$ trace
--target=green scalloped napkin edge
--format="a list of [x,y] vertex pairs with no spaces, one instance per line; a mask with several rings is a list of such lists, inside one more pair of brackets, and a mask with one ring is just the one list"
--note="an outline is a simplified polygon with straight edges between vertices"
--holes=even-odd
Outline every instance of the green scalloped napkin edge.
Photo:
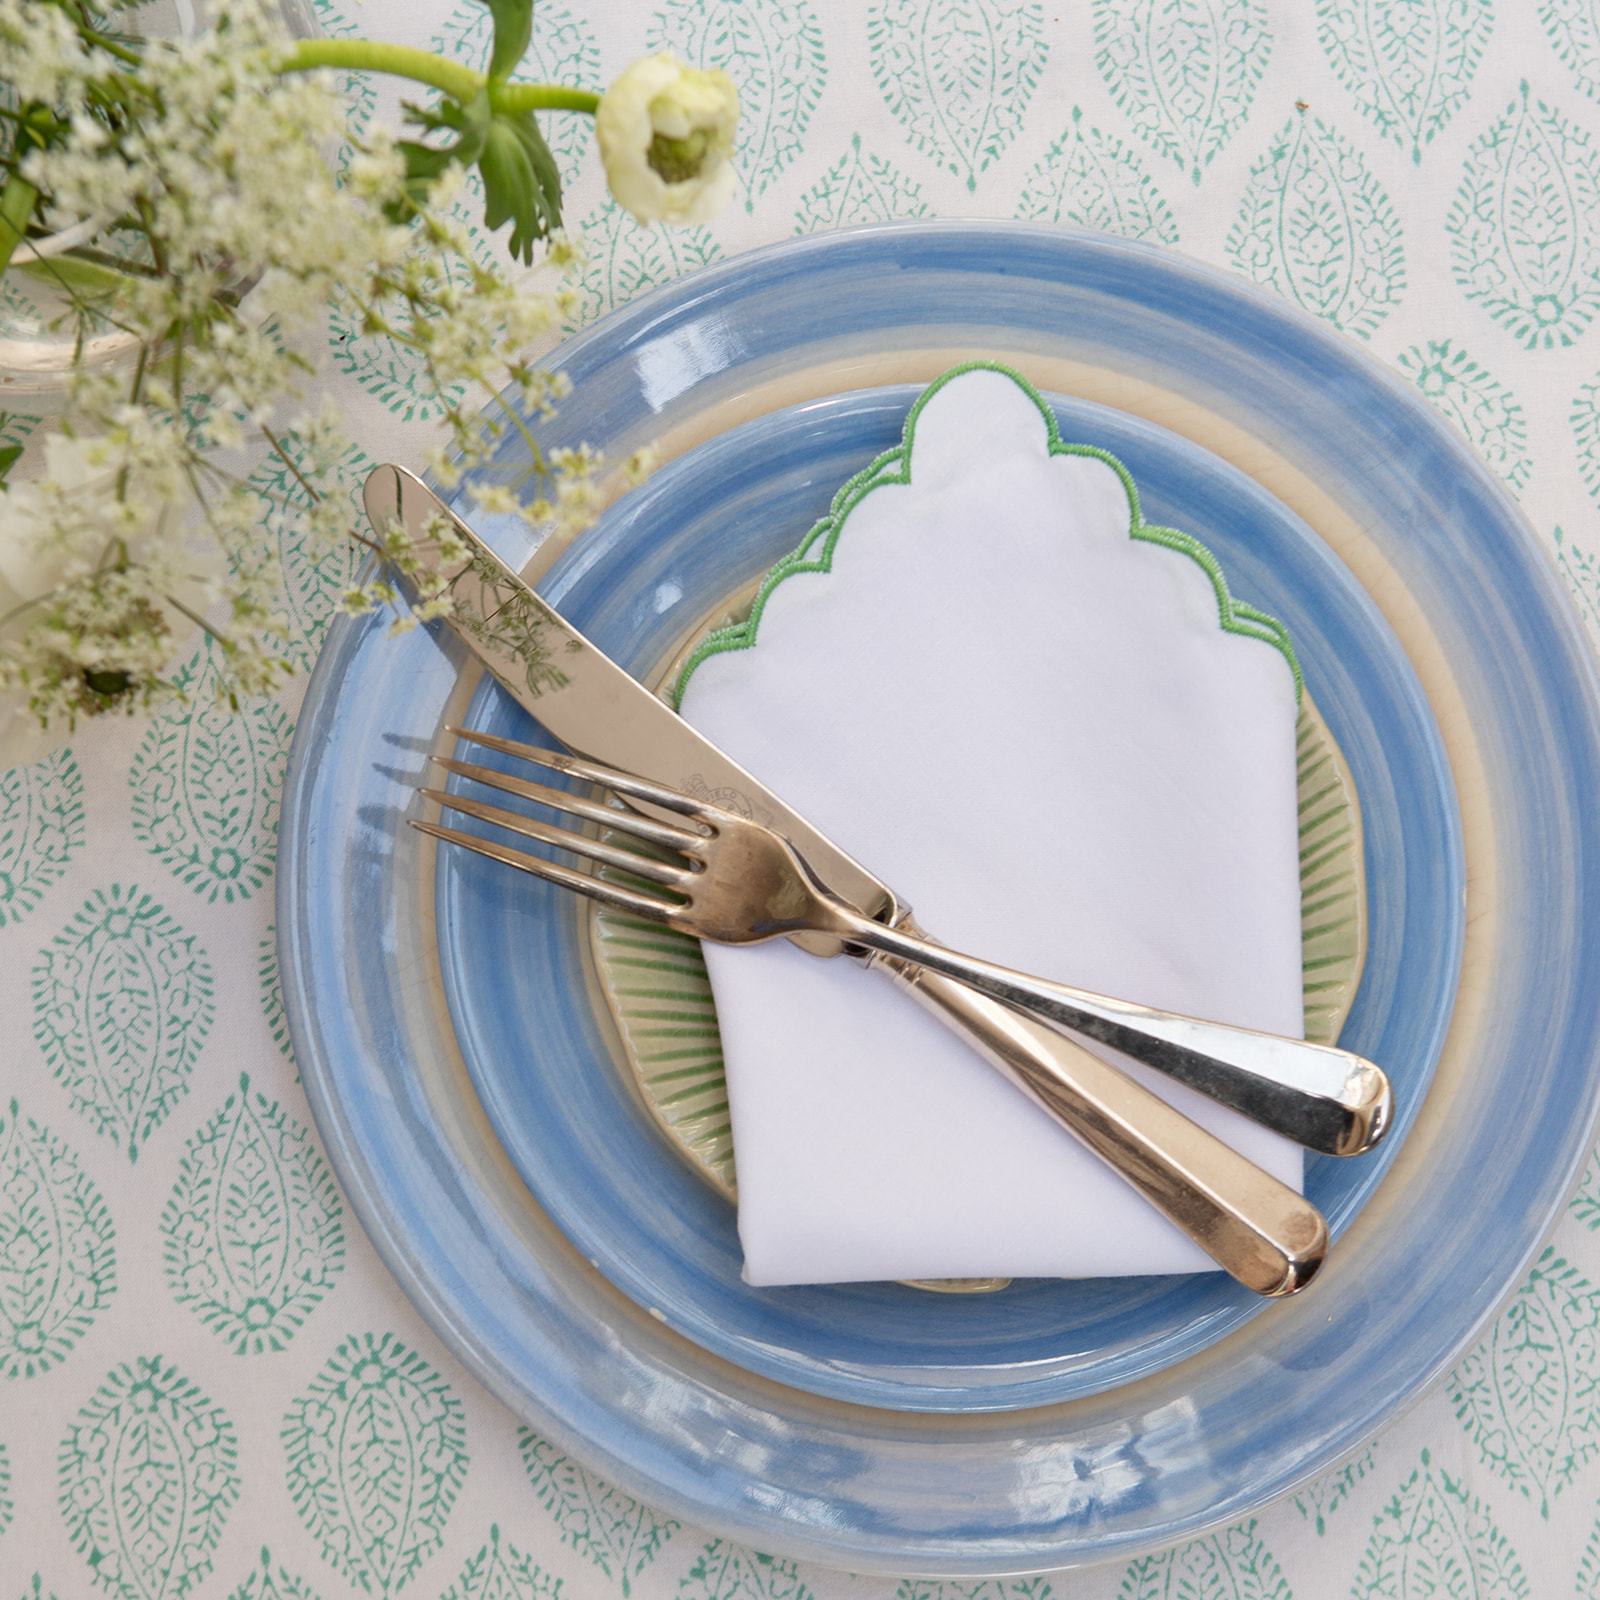
[[[1013,379],[1031,398],[1046,422],[1052,454],[1087,455],[1104,461],[1119,474],[1130,503],[1130,534],[1178,551],[1198,562],[1213,584],[1223,630],[1257,638],[1280,651],[1293,673],[1299,704],[1297,760],[1305,1031],[1309,1040],[1335,1042],[1358,989],[1366,948],[1366,893],[1359,803],[1348,765],[1308,694],[1287,630],[1277,620],[1233,598],[1212,552],[1192,535],[1143,523],[1136,487],[1123,464],[1103,450],[1062,442],[1050,409],[1029,382],[1001,363],[972,362],[952,369],[927,389],[909,412],[901,445],[885,452],[847,482],[798,547],[762,578],[743,617],[708,631],[666,672],[672,686],[663,695],[676,707],[696,666],[714,654],[754,647],[763,607],[778,583],[799,571],[828,572],[843,523],[866,495],[883,483],[907,481],[909,451],[917,417],[933,393],[963,371],[996,370]],[[736,1174],[722,1051],[712,993],[698,940],[622,914],[597,911],[591,924],[601,990],[617,1024],[623,1055],[642,1101],[669,1140],[698,1173],[729,1199],[736,1197]]]
[[1077,456],[1099,460],[1115,471],[1127,497],[1130,516],[1129,538],[1169,548],[1192,559],[1208,577],[1216,598],[1219,623],[1224,632],[1258,639],[1279,651],[1292,672],[1298,702],[1304,691],[1303,674],[1286,627],[1279,620],[1232,596],[1219,563],[1209,548],[1188,532],[1144,522],[1137,487],[1124,464],[1112,454],[1093,446],[1068,443],[1061,438],[1055,415],[1036,388],[1018,372],[1001,362],[970,361],[951,368],[928,386],[908,411],[900,444],[884,452],[846,482],[835,495],[827,514],[813,526],[795,550],[775,564],[758,586],[748,617],[707,634],[688,654],[667,699],[677,709],[695,669],[714,655],[751,649],[756,643],[766,605],[779,584],[798,573],[831,573],[834,552],[848,517],[871,491],[890,484],[909,484],[915,431],[923,409],[949,383],[968,372],[991,371],[1009,378],[1031,400],[1045,425],[1050,456]]

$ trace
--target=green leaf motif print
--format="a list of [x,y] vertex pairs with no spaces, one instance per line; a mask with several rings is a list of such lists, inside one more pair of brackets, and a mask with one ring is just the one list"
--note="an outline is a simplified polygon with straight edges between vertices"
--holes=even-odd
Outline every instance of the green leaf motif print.
[[1074,107],[1070,128],[1051,145],[1025,178],[1016,213],[1019,217],[1088,228],[1165,245],[1177,245],[1179,233],[1171,209],[1135,153],[1115,137],[1083,124],[1081,108]]
[[339,1575],[368,1594],[398,1594],[442,1543],[449,1514],[460,1492],[468,1464],[463,1403],[427,1361],[392,1334],[365,1334],[346,1339],[287,1413],[280,1433],[287,1457],[287,1481],[296,1510],[327,1561]]
[[1482,458],[1514,491],[1525,487],[1532,470],[1524,408],[1510,390],[1449,339],[1415,344],[1397,356],[1398,365],[1418,388],[1460,429]]
[[[329,301],[327,328],[332,366],[353,380],[401,422],[434,422],[463,403],[467,394],[466,379],[437,387],[429,376],[429,328],[417,324],[409,311],[397,311],[390,320],[394,332],[367,332],[365,312],[345,295]],[[453,252],[447,258],[433,257],[421,268],[430,296],[446,291],[466,292],[471,286],[472,270],[461,254]],[[492,255],[470,213],[458,204],[449,216],[465,230],[472,254],[486,264]]]
[[208,1574],[230,1510],[240,1492],[235,1428],[225,1412],[160,1356],[137,1359],[112,1370],[66,1432],[58,1453],[58,1493],[70,1540],[88,1564],[95,1583],[120,1600],[171,1600],[190,1593]]
[[62,877],[83,843],[85,830],[82,775],[70,748],[63,748],[33,763],[0,771],[0,930],[19,921],[39,904],[47,890]]
[[491,1526],[489,1541],[467,1560],[456,1582],[441,1595],[441,1600],[560,1600],[561,1580],[546,1573],[528,1556],[508,1542],[502,1545],[499,1526]]
[[1493,1522],[1486,1507],[1446,1473],[1434,1467],[1425,1449],[1419,1466],[1380,1511],[1358,1567],[1352,1592],[1368,1600],[1531,1600],[1530,1589],[1513,1550]]
[[1600,500],[1600,375],[1583,384],[1575,397],[1570,416],[1572,435],[1578,454],[1580,472],[1590,495]]
[[1198,184],[1203,173],[1247,119],[1272,49],[1264,0],[1094,0],[1095,61],[1115,101],[1139,139],[1174,162]]
[[[1600,1229],[1600,1150],[1592,1153],[1581,1182],[1570,1203],[1569,1208],[1574,1216],[1591,1230]],[[1591,617],[1591,621],[1600,621],[1600,618]]]
[[1529,350],[1571,346],[1600,310],[1600,159],[1590,134],[1555,109],[1530,96],[1525,82],[1509,109],[1470,145],[1460,185],[1446,220],[1453,273],[1463,292]]
[[1118,1593],[1118,1600],[1291,1600],[1291,1592],[1278,1563],[1257,1534],[1254,1520],[1229,1528],[1221,1534],[1200,1538],[1161,1554],[1131,1562]]
[[1319,1537],[1326,1533],[1328,1522],[1348,1498],[1355,1488],[1375,1467],[1377,1444],[1370,1444],[1342,1466],[1319,1477],[1293,1497],[1293,1502],[1300,1515],[1313,1525]]
[[269,1549],[262,1547],[259,1564],[244,1581],[228,1595],[227,1600],[318,1600],[316,1592],[281,1565],[275,1565]]
[[[1594,638],[1600,644],[1600,555],[1569,537],[1558,525],[1553,532],[1557,564],[1581,616],[1590,629]],[[1573,1200],[1575,1209],[1582,1198],[1581,1194]],[[1596,1209],[1600,1213],[1600,1200],[1595,1200]]]
[[815,1600],[812,1592],[801,1580],[795,1563],[714,1538],[703,1548],[678,1588],[678,1600]]
[[1600,13],[1595,0],[1539,0],[1538,9],[1539,20],[1562,62],[1570,72],[1576,88],[1591,99],[1600,100]]
[[806,132],[823,91],[827,75],[822,29],[810,0],[665,0],[646,31],[649,51],[670,51],[694,66],[726,70],[737,87],[740,103],[740,124],[734,160],[749,210],[804,150]]
[[657,1557],[681,1526],[676,1520],[663,1516],[592,1475],[526,1427],[519,1433],[519,1447],[524,1469],[543,1506],[555,1521],[561,1540],[618,1585],[625,1599],[632,1594],[632,1584]]
[[1449,1392],[1456,1414],[1486,1464],[1548,1517],[1551,1503],[1600,1449],[1600,1292],[1549,1248],[1485,1340],[1449,1374]]
[[[533,31],[527,48],[510,75],[511,81],[561,84],[591,88],[601,88],[602,65],[598,41],[592,23],[566,5],[550,0],[538,0]],[[493,35],[493,18],[490,9],[474,0],[459,0],[430,40],[429,49],[482,71],[486,67]],[[575,112],[543,111],[538,114],[539,127],[558,163],[564,185],[571,185],[593,144],[592,117]],[[467,180],[470,187],[481,189],[481,179],[474,168]]]
[[42,1576],[39,1572],[34,1572],[27,1586],[17,1600],[57,1600],[57,1596],[51,1591],[45,1588]]
[[116,1292],[117,1276],[113,1223],[101,1194],[66,1144],[31,1118],[24,1119],[14,1098],[0,1113],[0,1378],[31,1378],[50,1370],[66,1357]]
[[134,835],[180,880],[207,902],[246,900],[270,880],[275,861],[279,798],[292,728],[280,705],[270,698],[246,702],[236,712],[219,698],[217,648],[208,642],[176,675],[175,686],[185,700],[154,716],[129,771]]
[[1493,0],[1317,0],[1318,36],[1325,54],[1364,117],[1419,162],[1423,152],[1470,96],[1472,83],[1494,28]]
[[568,329],[578,327],[650,290],[717,259],[721,252],[710,232],[702,226],[649,227],[639,224],[609,198],[584,220],[581,231],[585,247],[582,273],[575,286],[576,306]]
[[214,1014],[212,966],[203,949],[151,896],[135,886],[114,885],[92,893],[68,924],[41,953],[32,973],[33,1033],[55,1078],[67,1089],[74,1109],[136,1161],[142,1147],[188,1090],[191,1071],[210,1030]]
[[253,557],[259,559],[262,551],[274,552],[281,586],[277,604],[281,620],[265,632],[266,639],[300,672],[311,669],[327,628],[345,591],[351,586],[362,559],[361,549],[344,529],[365,526],[360,489],[371,463],[366,454],[352,445],[338,461],[316,475],[313,484],[319,496],[336,502],[349,513],[344,525],[331,535],[318,535],[311,520],[313,500],[302,477],[307,466],[303,443],[291,434],[281,441],[295,464],[294,469],[276,452],[267,455],[247,479],[259,502]]
[[257,958],[257,975],[261,1007],[273,1039],[281,1055],[288,1061],[293,1059],[279,972],[275,926],[270,924],[258,947]]
[[861,135],[853,135],[850,150],[824,172],[823,176],[805,192],[796,211],[794,231],[798,234],[856,223],[927,216],[929,211],[920,186],[888,161],[862,149]]
[[283,1349],[334,1285],[343,1269],[345,1245],[341,1202],[331,1174],[304,1128],[262,1093],[250,1094],[248,1075],[241,1075],[238,1092],[190,1139],[180,1164],[178,1181],[160,1218],[167,1278],[175,1298],[239,1354]]
[[[371,72],[351,70],[333,73],[333,82],[345,106],[346,125],[351,136],[360,137],[369,125],[377,105],[378,96],[375,78]],[[313,0],[313,10],[318,28],[324,36],[332,38],[358,37],[362,33],[332,0]]]
[[919,151],[975,189],[978,177],[1008,149],[1017,136],[1050,52],[1040,0],[875,0],[867,12],[867,34],[873,77],[890,111]]
[[1227,253],[1236,267],[1344,331],[1369,338],[1398,303],[1406,283],[1401,225],[1388,196],[1360,155],[1334,128],[1308,113],[1297,111],[1278,133],[1264,157],[1252,167],[1237,219],[1227,237]]

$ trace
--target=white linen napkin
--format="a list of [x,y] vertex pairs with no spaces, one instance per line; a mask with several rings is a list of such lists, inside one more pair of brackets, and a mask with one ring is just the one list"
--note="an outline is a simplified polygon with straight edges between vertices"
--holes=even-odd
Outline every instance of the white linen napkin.
[[[686,717],[908,900],[927,929],[956,948],[1114,995],[1282,1033],[1302,1032],[1295,756],[1296,686],[1288,657],[1267,641],[1223,630],[1213,580],[1191,555],[1131,536],[1131,503],[1118,469],[1095,456],[1054,454],[1043,406],[1012,373],[978,367],[936,383],[915,412],[908,482],[873,486],[844,517],[828,573],[794,573],[770,591],[753,648],[709,655],[691,673],[681,706]],[[820,960],[784,943],[741,949],[706,947],[728,1069],[746,1279],[756,1285],[993,1275],[1074,1277],[1209,1270],[1210,1259],[909,997],[848,959]],[[1298,1186],[1299,1148],[1140,1068],[1145,1080],[1270,1171]]]

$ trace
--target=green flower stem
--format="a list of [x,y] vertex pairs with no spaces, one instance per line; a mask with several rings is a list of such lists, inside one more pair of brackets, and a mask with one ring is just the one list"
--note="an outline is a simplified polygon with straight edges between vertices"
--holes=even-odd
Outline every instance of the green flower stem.
[[402,45],[352,38],[322,38],[299,41],[283,60],[279,70],[285,72],[314,70],[323,68],[354,69],[402,77],[433,87],[462,101],[470,100],[483,88],[486,79],[475,70],[426,51]]
[[536,110],[564,110],[593,115],[599,106],[601,97],[598,93],[559,85],[516,83],[507,82],[493,86],[490,91],[491,101],[497,109],[515,113]]
[[37,189],[14,170],[9,176],[4,189],[0,194],[0,273],[4,272],[9,264],[17,244],[24,238],[38,195]]
[[[412,47],[355,38],[322,38],[298,42],[283,61],[280,70],[288,72],[330,68],[367,71],[406,78],[437,89],[463,102],[471,99],[488,84],[484,75],[459,63]],[[489,83],[490,99],[497,109],[512,113],[539,110],[565,110],[593,115],[601,99],[595,92],[556,84]]]

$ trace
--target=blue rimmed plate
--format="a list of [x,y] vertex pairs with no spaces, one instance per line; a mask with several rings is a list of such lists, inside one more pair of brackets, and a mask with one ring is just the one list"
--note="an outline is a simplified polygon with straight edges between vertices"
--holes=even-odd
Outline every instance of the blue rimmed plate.
[[[743,1282],[733,1206],[681,1158],[641,1099],[597,985],[587,906],[480,857],[449,849],[438,854],[438,929],[445,994],[464,1061],[500,1141],[543,1209],[613,1284],[672,1328],[748,1370],[823,1396],[892,1408],[958,1411],[1045,1405],[1101,1391],[1191,1356],[1266,1309],[1264,1302],[1221,1275],[1016,1283],[994,1296],[938,1296],[890,1283],[757,1290]],[[1339,1235],[1396,1158],[1428,1084],[1454,1001],[1462,927],[1463,871],[1455,801],[1437,728],[1399,642],[1344,567],[1314,534],[1246,476],[1179,435],[1097,404],[1053,398],[1062,438],[1108,450],[1134,473],[1145,518],[1195,534],[1219,559],[1235,595],[1288,622],[1311,692],[1351,767],[1362,804],[1370,892],[1367,972],[1344,1032],[1345,1043],[1388,1065],[1397,1090],[1397,1125],[1372,1158],[1309,1162],[1306,1189]],[[918,385],[850,393],[779,410],[685,453],[619,506],[546,576],[541,589],[581,631],[646,682],[655,682],[707,619],[793,548],[845,480],[898,440]],[[487,679],[465,710],[467,726],[539,743],[538,726]]]
[[[1600,782],[1600,701],[1583,640],[1546,559],[1504,495],[1424,404],[1340,337],[1232,279],[1139,245],[1023,225],[913,224],[800,240],[723,264],[628,308],[571,343],[562,358],[578,392],[546,439],[626,449],[653,436],[672,454],[788,404],[881,384],[925,381],[964,356],[1006,359],[1044,388],[1167,425],[1269,488],[1351,571],[1396,634],[1436,716],[1459,797],[1469,896],[1460,997],[1434,1082],[1381,1186],[1350,1224],[1313,1293],[1254,1319],[1178,1365],[1102,1393],[1052,1405],[958,1416],[866,1407],[777,1384],[709,1353],[611,1286],[534,1201],[494,1136],[462,1062],[442,994],[432,859],[402,824],[440,721],[465,713],[474,689],[455,652],[422,634],[386,642],[366,623],[336,625],[301,715],[280,855],[280,941],[294,1041],[325,1142],[370,1233],[434,1327],[512,1408],[632,1493],[761,1546],[864,1570],[1002,1574],[1122,1556],[1237,1517],[1338,1459],[1445,1368],[1521,1275],[1592,1137],[1600,1020],[1586,998],[1600,949],[1590,889],[1600,872],[1588,808]],[[675,598],[657,583],[632,600],[641,625]],[[580,545],[564,578],[579,593],[588,549]],[[1405,942],[1437,943],[1437,929],[1410,925]],[[1404,1004],[1374,987],[1363,1005]]]

